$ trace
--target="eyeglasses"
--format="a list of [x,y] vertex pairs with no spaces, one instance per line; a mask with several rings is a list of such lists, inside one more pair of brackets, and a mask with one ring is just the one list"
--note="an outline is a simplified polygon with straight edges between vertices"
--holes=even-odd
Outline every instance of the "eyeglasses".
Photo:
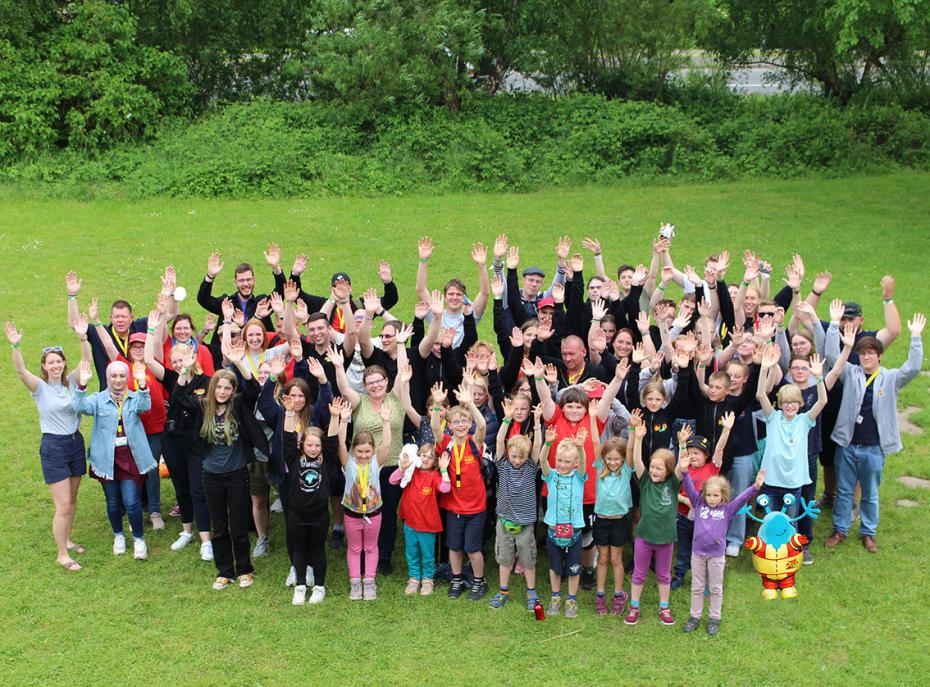
[[51,346],[43,348],[43,354],[53,353],[61,353],[64,349],[60,346]]
[[761,311],[757,313],[760,318],[765,317],[773,317],[775,316],[775,312],[767,312],[769,311],[763,312]]
[[378,386],[385,383],[387,379],[381,378],[377,379],[369,379],[365,381],[366,385],[374,386]]

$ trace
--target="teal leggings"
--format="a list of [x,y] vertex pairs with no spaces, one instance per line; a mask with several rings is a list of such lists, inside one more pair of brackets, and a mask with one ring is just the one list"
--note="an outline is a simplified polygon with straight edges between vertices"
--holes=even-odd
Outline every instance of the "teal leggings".
[[435,557],[436,533],[430,532],[419,532],[404,524],[405,552],[408,568],[409,577],[419,580],[432,579],[435,573]]

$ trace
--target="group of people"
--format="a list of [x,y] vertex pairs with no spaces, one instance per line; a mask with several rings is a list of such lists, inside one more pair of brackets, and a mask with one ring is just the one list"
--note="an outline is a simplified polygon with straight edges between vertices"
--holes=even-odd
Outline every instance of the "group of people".
[[[16,324],[5,324],[15,366],[39,408],[42,471],[55,503],[53,529],[59,565],[78,572],[84,548],[70,538],[78,491],[86,471],[103,485],[115,556],[127,553],[124,516],[129,520],[135,559],[146,559],[145,514],[155,529],[164,529],[159,472],[172,480],[182,530],[170,549],[183,550],[199,537],[201,558],[216,562],[215,590],[254,583],[253,561],[269,549],[269,505],[274,488],[281,502],[294,605],[326,599],[327,547],[346,548],[350,600],[377,598],[377,575],[392,574],[398,522],[402,520],[408,596],[432,594],[442,567],[448,572],[448,597],[480,600],[490,593],[483,552],[492,543],[500,581],[489,605],[498,609],[510,602],[514,577],[525,578],[527,610],[544,605],[536,581],[537,546],[546,546],[549,571],[549,615],[577,616],[579,588],[594,590],[593,609],[637,624],[650,570],[658,585],[660,623],[674,625],[668,598],[690,572],[692,598],[686,633],[700,626],[709,589],[708,634],[720,629],[725,558],[738,556],[747,531],[743,506],[760,493],[793,516],[801,503],[815,502],[819,462],[825,487],[818,506],[832,509],[833,531],[825,546],[842,545],[857,518],[863,548],[876,553],[880,484],[885,457],[903,449],[896,420],[897,393],[921,370],[924,315],[912,315],[908,360],[899,369],[884,368],[881,357],[902,331],[891,276],[881,279],[885,326],[867,331],[859,304],[835,299],[822,322],[816,310],[832,279],[828,271],[815,275],[805,293],[805,262],[795,254],[778,289],[768,262],[746,250],[740,275],[725,251],[706,257],[701,271],[672,262],[673,227],[664,224],[653,243],[650,265],[624,264],[608,276],[599,241],[583,239],[590,259],[559,238],[551,282],[539,266],[520,266],[520,251],[504,237],[470,248],[479,286],[473,297],[459,278],[430,291],[428,269],[435,249],[429,237],[417,241],[416,303],[406,322],[397,316],[399,296],[389,264],[379,263],[380,291],[354,292],[350,275],[337,271],[325,296],[304,292],[301,280],[309,259],[301,254],[286,276],[275,243],[263,252],[275,284],[269,295],[256,295],[256,274],[248,262],[234,267],[234,291],[214,296],[214,285],[224,266],[220,253],[211,254],[196,300],[207,314],[199,331],[193,315],[179,312],[183,296],[172,267],[166,269],[154,310],[137,319],[128,301],[115,300],[104,324],[95,298],[80,309],[81,279],[67,274],[68,323],[80,340],[81,361],[70,375],[62,346],[43,348],[37,376],[27,369]],[[805,565],[813,562],[811,520],[800,520]],[[479,338],[477,322],[491,315],[495,341]],[[623,550],[632,544],[632,585],[626,591]],[[94,417],[87,450],[79,427],[82,415]],[[780,589],[787,599],[798,594],[793,585]],[[95,374],[101,390],[88,389]]]

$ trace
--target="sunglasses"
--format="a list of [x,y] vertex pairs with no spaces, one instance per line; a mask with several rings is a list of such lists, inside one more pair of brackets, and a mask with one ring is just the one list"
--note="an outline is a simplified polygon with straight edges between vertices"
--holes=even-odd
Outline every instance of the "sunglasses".
[[60,346],[51,346],[43,348],[43,354],[53,353],[61,353],[64,349]]

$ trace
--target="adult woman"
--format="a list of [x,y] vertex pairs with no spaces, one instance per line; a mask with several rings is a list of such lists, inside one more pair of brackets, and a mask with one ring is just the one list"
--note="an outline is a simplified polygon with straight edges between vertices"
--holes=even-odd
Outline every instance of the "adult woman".
[[241,588],[247,588],[253,584],[253,568],[249,554],[249,528],[251,512],[248,465],[257,449],[268,456],[270,450],[266,437],[254,414],[254,408],[258,395],[258,387],[244,361],[246,344],[224,345],[223,356],[235,364],[244,381],[240,392],[237,376],[230,370],[218,370],[213,377],[202,402],[186,397],[184,409],[196,416],[203,460],[203,485],[210,516],[214,558],[218,574],[213,584],[214,589],[223,590],[236,578]]
[[156,469],[157,465],[151,453],[140,415],[151,408],[151,399],[146,382],[145,367],[141,362],[134,364],[132,374],[134,390],[130,390],[130,368],[123,361],[112,361],[106,368],[106,390],[87,396],[87,384],[93,375],[90,359],[82,358],[78,376],[78,385],[73,402],[74,411],[94,417],[89,451],[92,475],[101,482],[106,498],[106,510],[114,534],[113,555],[122,555],[127,551],[122,519],[124,509],[128,517],[134,541],[134,557],[138,560],[147,559],[147,547],[144,539],[142,509],[140,495],[144,475]]
[[[11,321],[5,323],[6,336],[11,345],[14,366],[21,380],[32,396],[38,409],[42,435],[39,452],[44,479],[50,490],[55,506],[52,529],[57,549],[57,562],[68,571],[79,571],[83,567],[72,558],[72,553],[84,553],[84,548],[71,540],[71,532],[76,506],[76,499],[82,476],[86,473],[84,441],[79,429],[80,417],[72,407],[73,388],[76,384],[76,374],[67,377],[67,364],[62,348],[58,346],[44,347],[40,361],[40,376],[33,375],[26,367],[20,347],[22,336]],[[84,332],[81,336],[82,352],[89,358],[91,354],[86,337],[86,317],[83,321]]]
[[[168,407],[162,445],[163,454],[168,467],[181,513],[182,531],[170,548],[175,551],[183,549],[193,540],[193,526],[196,521],[201,542],[200,553],[202,560],[213,561],[213,553],[210,535],[210,520],[203,489],[202,453],[197,433],[197,416],[184,409],[197,406],[207,390],[210,379],[200,367],[191,347],[185,344],[172,348],[168,356],[170,367],[163,366],[156,358],[156,339],[151,336],[146,338],[144,349],[144,362],[156,379],[160,380],[168,394]],[[164,321],[159,312],[153,310],[149,316],[148,327],[157,330]]]
[[[250,379],[258,379],[258,367],[267,359],[269,360],[277,355],[287,356],[290,352],[290,346],[286,343],[269,348],[267,330],[261,320],[253,318],[242,325],[241,338],[245,345],[245,353],[242,360],[245,368],[250,370]],[[225,325],[231,324],[235,310],[232,303],[227,297],[222,304]],[[230,337],[229,328],[225,327],[222,339],[225,343]]]
[[[199,343],[194,335],[195,331],[192,319],[189,314],[184,313],[176,315],[171,328],[171,336],[163,344],[163,354],[160,360],[164,363],[169,360],[171,349],[180,345],[186,345],[191,347],[202,370],[208,376],[212,376],[214,372],[214,365],[212,356],[208,347]],[[216,316],[210,315],[214,320]]]
[[[400,391],[396,388],[388,395],[388,375],[382,367],[375,365],[367,367],[362,375],[366,393],[360,395],[349,385],[343,365],[342,350],[332,347],[329,356],[335,367],[338,388],[353,409],[353,430],[356,434],[363,431],[371,432],[377,447],[381,445],[383,421],[380,414],[382,407],[388,407],[390,411],[391,443],[380,473],[383,518],[378,540],[379,560],[379,572],[386,575],[392,572],[391,558],[397,531],[397,510],[402,492],[401,486],[389,483],[390,475],[396,470],[398,458],[403,441],[403,426],[405,414],[400,398]],[[399,369],[407,364],[403,345],[397,347]]]

